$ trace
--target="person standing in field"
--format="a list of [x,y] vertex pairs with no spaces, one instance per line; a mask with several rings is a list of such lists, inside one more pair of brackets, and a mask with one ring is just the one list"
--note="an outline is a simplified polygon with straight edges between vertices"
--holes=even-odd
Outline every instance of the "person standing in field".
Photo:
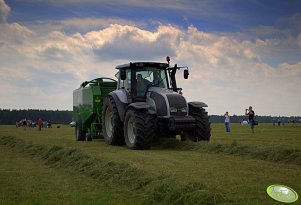
[[227,111],[224,115],[225,119],[225,122],[226,132],[230,132],[230,117]]
[[23,119],[22,124],[24,130],[26,130],[27,124],[27,120],[25,119],[27,118]]
[[254,119],[255,113],[253,109],[252,110],[252,106],[250,106],[248,107],[250,108],[245,110],[245,115],[248,115],[249,117],[249,122],[253,135],[254,133]]
[[43,122],[41,118],[39,118],[37,123],[39,128],[39,131],[41,131],[41,128],[43,124]]
[[281,119],[279,115],[277,122],[278,122],[278,126],[282,125],[281,124]]

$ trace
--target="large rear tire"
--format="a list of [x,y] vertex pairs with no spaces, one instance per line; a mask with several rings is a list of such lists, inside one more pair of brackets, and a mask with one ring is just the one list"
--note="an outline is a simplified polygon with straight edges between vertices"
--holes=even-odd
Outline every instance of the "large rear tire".
[[102,119],[102,127],[104,138],[107,144],[114,145],[120,145],[124,144],[123,127],[123,125],[119,117],[119,116],[116,104],[113,98],[109,96],[107,97],[106,97],[103,104]]
[[195,142],[203,140],[208,141],[210,140],[211,134],[211,130],[209,118],[208,114],[205,110],[204,108],[200,108],[190,107],[189,110],[189,115],[193,116],[196,120],[196,125],[194,130],[188,131],[184,131],[184,135],[182,137],[181,135],[181,140],[185,140],[188,139]]
[[77,141],[81,141],[85,140],[85,134],[83,129],[82,128],[82,122],[83,121],[80,120],[76,121],[75,133],[75,137]]
[[151,145],[154,135],[155,128],[154,117],[151,115],[145,110],[136,110],[132,108],[130,108],[127,112],[125,117],[124,126],[124,132],[125,140],[126,144],[129,149],[140,150],[149,149]]

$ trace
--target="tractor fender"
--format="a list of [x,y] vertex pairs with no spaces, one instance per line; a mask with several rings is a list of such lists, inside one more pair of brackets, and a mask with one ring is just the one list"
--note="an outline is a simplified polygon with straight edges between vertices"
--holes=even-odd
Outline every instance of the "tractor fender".
[[156,111],[146,102],[135,102],[133,103],[132,103],[128,105],[126,110],[130,109],[128,108],[133,108],[137,110],[146,110],[151,114],[156,114]]
[[193,101],[194,102],[189,102],[188,104],[190,108],[190,106],[196,108],[208,107],[208,105],[207,104],[203,102]]
[[111,97],[115,98],[113,97],[115,96],[116,97],[120,100],[120,102],[127,104],[129,103],[128,101],[128,97],[125,90],[123,89],[118,90],[112,91],[112,92],[108,94],[112,94],[115,95]]
[[117,108],[120,120],[121,120],[123,123],[124,119],[125,112],[129,103],[128,102],[127,96],[125,92],[125,91],[120,90],[116,90],[109,93],[108,96],[111,96],[113,98]]

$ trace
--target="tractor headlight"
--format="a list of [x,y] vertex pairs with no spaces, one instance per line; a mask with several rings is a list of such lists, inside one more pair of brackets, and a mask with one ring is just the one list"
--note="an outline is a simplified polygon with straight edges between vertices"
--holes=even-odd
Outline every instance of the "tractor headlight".
[[181,107],[181,112],[187,113],[187,107],[183,107],[182,109]]
[[173,107],[170,107],[170,112],[175,113],[177,113],[177,108]]

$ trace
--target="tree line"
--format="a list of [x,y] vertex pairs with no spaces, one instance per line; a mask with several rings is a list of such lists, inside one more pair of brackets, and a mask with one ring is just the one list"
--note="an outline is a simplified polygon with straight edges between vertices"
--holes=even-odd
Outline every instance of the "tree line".
[[[55,124],[69,124],[72,120],[72,111],[66,110],[49,110],[27,109],[18,109],[20,110],[12,109],[0,109],[0,124],[3,125],[15,124],[17,122],[25,118],[29,120],[36,121],[40,118],[44,121],[50,121]],[[279,117],[267,116],[256,116],[256,120],[260,123],[271,123],[275,120],[278,120]],[[211,115],[209,120],[213,123],[224,123],[224,115]],[[230,117],[232,123],[239,123],[243,120],[247,120],[249,118],[244,115],[234,115]],[[280,117],[284,123],[292,122],[293,119],[296,122],[300,122],[301,117]]]
[[56,110],[47,110],[29,109],[25,110],[25,109],[16,110],[4,109],[0,109],[0,124],[2,125],[17,124],[15,123],[26,118],[27,120],[31,120],[35,122],[40,118],[44,121],[46,121],[50,120],[52,123],[57,124],[67,124],[71,122],[72,120],[72,111],[64,110],[66,111]]

